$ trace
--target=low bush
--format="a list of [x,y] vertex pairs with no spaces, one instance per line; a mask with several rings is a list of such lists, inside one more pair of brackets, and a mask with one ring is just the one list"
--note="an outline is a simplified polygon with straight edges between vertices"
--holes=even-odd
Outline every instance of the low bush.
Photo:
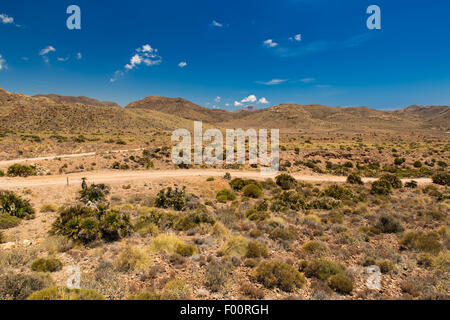
[[250,241],[245,238],[241,236],[232,236],[225,244],[223,248],[221,249],[221,253],[222,255],[229,256],[242,257],[246,255],[248,248],[249,242]]
[[110,188],[104,184],[93,184],[89,186],[87,186],[84,188],[79,192],[80,196],[80,200],[84,203],[88,203],[89,201],[95,203],[100,202],[104,202],[106,199],[106,195],[110,194],[109,193]]
[[191,229],[199,225],[204,224],[214,225],[215,221],[213,217],[207,212],[193,212],[188,214],[180,216],[174,221],[174,226],[173,224],[174,229],[181,231],[186,231]]
[[303,250],[311,254],[322,254],[326,252],[327,251],[327,247],[324,243],[317,241],[309,241],[302,246]]
[[248,219],[254,221],[263,221],[269,218],[270,216],[270,214],[266,211],[260,211],[253,209],[249,209],[251,210],[247,210],[245,214]]
[[406,188],[416,188],[418,187],[418,183],[414,180],[413,180],[406,182],[405,185]]
[[172,208],[178,211],[185,209],[186,205],[187,199],[184,186],[180,191],[177,187],[174,191],[170,186],[166,189],[161,189],[157,195],[155,201],[155,206],[161,208]]
[[118,271],[125,272],[130,272],[138,270],[142,270],[149,266],[150,264],[149,258],[145,251],[137,246],[128,245],[128,246],[124,248],[118,256],[115,262],[115,266]]
[[197,251],[196,247],[193,245],[185,243],[181,243],[176,246],[176,253],[184,257],[189,257],[195,254]]
[[44,289],[40,291],[35,292],[29,296],[27,300],[87,300],[105,300],[105,297],[93,290],[81,289],[71,289],[63,287],[54,287],[52,288]]
[[347,177],[347,183],[352,184],[363,185],[363,182],[361,178],[358,174],[352,173]]
[[332,185],[324,190],[320,195],[325,196],[333,198],[337,200],[348,200],[353,198],[353,194],[351,190],[347,188],[337,185]]
[[247,185],[242,189],[243,195],[252,198],[260,198],[263,194],[262,189],[259,185],[255,184],[251,184]]
[[52,226],[52,233],[65,236],[73,240],[84,243],[88,243],[92,241],[102,239],[106,241],[114,241],[127,236],[131,233],[132,229],[128,215],[119,213],[113,210],[109,211],[102,207],[98,208],[92,208],[77,205],[77,206],[62,208],[59,213],[59,217],[55,221]]
[[287,241],[296,239],[297,233],[294,227],[289,226],[288,228],[278,227],[277,227],[273,229],[269,232],[269,237],[274,240],[282,240]]
[[0,214],[0,229],[7,229],[12,228],[17,226],[21,223],[21,219],[15,216],[13,216],[6,214]]
[[31,266],[31,270],[41,272],[55,272],[61,270],[63,265],[61,261],[57,259],[51,258],[47,259],[43,258],[41,258],[34,261]]
[[387,260],[378,260],[374,263],[380,268],[381,273],[386,274],[387,274],[395,270],[395,266],[391,261]]
[[390,184],[392,188],[397,189],[402,188],[403,185],[401,181],[396,175],[392,174],[384,174],[379,180],[385,181],[389,183]]
[[29,201],[23,199],[12,192],[6,191],[0,191],[0,214],[4,214],[17,217],[17,218],[26,219],[34,218],[34,214],[35,212],[31,205]]
[[374,227],[381,231],[383,233],[395,233],[402,232],[404,229],[400,222],[395,218],[391,215],[385,213],[380,215]]
[[150,251],[160,253],[166,253],[171,254],[178,253],[178,249],[181,252],[185,252],[187,253],[194,249],[186,247],[190,245],[188,245],[181,239],[174,235],[160,235],[153,239],[149,246]]
[[247,251],[245,256],[248,258],[262,258],[260,257],[266,258],[268,255],[268,250],[266,246],[263,242],[259,241],[250,241],[248,244]]
[[345,268],[341,265],[325,259],[319,259],[308,262],[306,267],[304,267],[304,272],[307,277],[313,277],[323,281],[325,281],[332,276],[345,272]]
[[277,287],[285,291],[291,291],[295,288],[299,288],[303,286],[306,281],[303,275],[293,267],[281,261],[273,260],[271,261],[263,261],[257,266],[252,275],[255,280],[261,283],[268,288]]
[[259,186],[259,184],[254,180],[245,180],[241,178],[236,178],[232,180],[231,180],[229,184],[230,184],[231,188],[236,191],[240,191],[246,186],[250,184],[254,184]]
[[431,253],[436,254],[440,252],[443,247],[437,239],[437,235],[434,233],[429,233],[425,234],[414,231],[409,231],[401,238],[400,243],[402,246],[408,249],[422,251]]
[[205,278],[205,283],[204,281],[205,286],[213,292],[217,292],[221,290],[224,285],[229,278],[231,274],[231,266],[227,263],[223,261],[213,261],[208,264],[206,269]]
[[247,296],[253,299],[255,299],[259,300],[264,299],[265,295],[263,290],[257,287],[250,283],[242,283],[239,289],[241,293],[245,296]]
[[330,277],[328,280],[328,284],[330,288],[337,292],[341,294],[349,294],[352,292],[353,288],[353,281],[348,277],[342,273],[340,273]]
[[220,202],[224,203],[228,201],[232,201],[236,199],[236,196],[233,191],[232,191],[228,189],[222,189],[218,191],[216,195],[216,199]]
[[191,296],[191,290],[190,288],[184,281],[180,280],[173,280],[168,282],[165,286],[163,290],[163,298],[169,300],[188,300]]
[[40,274],[17,274],[10,273],[0,276],[0,300],[24,300],[31,294],[36,291],[41,290],[52,285],[52,281],[48,276]]
[[14,164],[9,167],[7,171],[7,175],[13,177],[24,177],[33,176],[37,175],[37,171],[36,167],[18,164]]
[[305,201],[297,192],[293,191],[285,191],[275,196],[272,200],[271,210],[278,212],[278,211],[293,210],[297,211],[303,209],[307,206]]
[[372,183],[371,192],[372,194],[379,195],[389,195],[391,192],[392,187],[390,183],[384,180],[377,180]]
[[296,184],[297,186],[297,181],[291,176],[287,174],[281,174],[276,177],[276,184],[282,188],[283,190],[287,190],[295,188]]
[[446,172],[440,172],[433,175],[432,179],[433,183],[440,185],[446,186],[450,186],[450,173]]

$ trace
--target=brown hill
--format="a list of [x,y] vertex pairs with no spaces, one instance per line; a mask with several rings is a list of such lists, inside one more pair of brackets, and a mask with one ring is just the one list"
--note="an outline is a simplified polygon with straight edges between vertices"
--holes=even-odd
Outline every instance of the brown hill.
[[408,117],[412,118],[421,123],[423,127],[431,128],[435,128],[447,131],[450,131],[450,106],[421,106],[415,105],[396,111],[395,113],[403,117]]
[[39,94],[39,95],[32,96],[36,98],[43,97],[48,98],[52,100],[57,103],[62,104],[64,103],[69,104],[75,104],[77,103],[87,105],[98,106],[102,106],[119,107],[118,103],[106,101],[99,101],[99,100],[83,96],[77,96],[79,97],[71,96],[63,96],[55,94],[50,94],[42,95],[44,94]]

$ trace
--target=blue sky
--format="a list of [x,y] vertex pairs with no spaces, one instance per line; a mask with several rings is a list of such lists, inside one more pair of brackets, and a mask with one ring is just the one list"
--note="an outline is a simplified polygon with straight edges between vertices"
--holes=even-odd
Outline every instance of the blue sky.
[[[115,101],[122,105],[152,95],[185,98],[203,106],[235,110],[246,105],[265,107],[282,103],[321,104],[336,106],[364,106],[387,109],[401,108],[412,104],[433,105],[450,105],[450,0],[423,1],[389,0],[348,0],[344,1],[318,0],[240,0],[145,1],[141,0],[116,1],[102,0],[2,0],[0,7],[0,87],[12,92],[22,92],[26,94],[50,93],[90,96],[98,99]],[[81,30],[68,30],[66,26],[66,8],[73,3],[81,8]],[[381,30],[369,30],[366,25],[368,6],[373,4],[381,7]]]

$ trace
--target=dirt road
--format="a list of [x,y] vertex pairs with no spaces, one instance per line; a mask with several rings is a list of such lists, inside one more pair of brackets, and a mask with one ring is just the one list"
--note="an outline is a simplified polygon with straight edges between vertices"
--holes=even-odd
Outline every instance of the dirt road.
[[[166,178],[195,178],[202,177],[206,179],[208,177],[223,177],[226,172],[229,172],[233,178],[250,178],[260,180],[267,178],[274,178],[275,174],[270,175],[266,174],[262,175],[259,171],[219,170],[195,169],[184,170],[179,169],[177,170],[121,171],[107,170],[49,176],[42,176],[23,178],[14,178],[4,177],[0,178],[0,189],[33,187],[52,186],[62,186],[67,185],[67,181],[71,185],[80,183],[82,177],[86,177],[90,183],[107,183],[111,184],[147,180],[162,180]],[[292,174],[292,176],[298,180],[308,182],[327,182],[344,183],[347,178],[342,176],[320,175],[311,176],[313,175]],[[414,179],[419,185],[424,184],[431,183],[431,179],[425,178]],[[365,183],[374,181],[376,178],[362,178]],[[412,179],[404,179],[403,181],[409,181]]]

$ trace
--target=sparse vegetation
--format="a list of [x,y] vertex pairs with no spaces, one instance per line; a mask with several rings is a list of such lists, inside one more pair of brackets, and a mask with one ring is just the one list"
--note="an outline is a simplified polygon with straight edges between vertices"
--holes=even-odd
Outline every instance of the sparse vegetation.
[[257,281],[261,283],[268,288],[278,287],[285,291],[291,291],[295,288],[299,288],[303,286],[306,281],[303,275],[299,272],[293,267],[283,262],[275,260],[270,261],[263,261],[258,265],[253,274],[253,278]]

